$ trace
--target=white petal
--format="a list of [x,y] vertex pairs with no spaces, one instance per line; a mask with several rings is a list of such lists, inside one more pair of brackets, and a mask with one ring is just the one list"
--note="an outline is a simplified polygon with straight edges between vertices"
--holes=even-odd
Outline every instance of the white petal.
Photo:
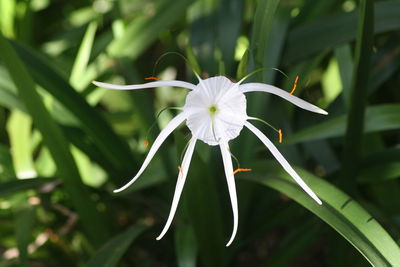
[[161,145],[174,129],[175,129],[186,119],[187,115],[185,112],[183,112],[179,114],[169,122],[167,126],[163,129],[157,137],[149,151],[148,155],[147,155],[143,164],[138,172],[127,184],[120,188],[113,191],[115,194],[124,190],[137,180],[138,178],[143,172],[150,162]]
[[239,86],[240,90],[244,93],[257,91],[270,93],[281,97],[301,108],[309,111],[325,115],[329,114],[324,110],[299,98],[283,90],[271,85],[260,83],[248,83]]
[[168,230],[170,226],[176,211],[181,194],[184,186],[188,171],[190,163],[193,153],[194,149],[197,139],[193,137],[189,142],[189,145],[186,152],[185,153],[182,163],[181,171],[179,172],[177,181],[174,195],[172,203],[171,208],[166,224],[163,229],[161,233],[156,239],[159,240],[163,237]]
[[235,183],[231,156],[227,142],[224,140],[220,142],[220,148],[222,156],[225,172],[226,177],[227,179],[228,189],[230,196],[233,214],[233,231],[231,236],[230,239],[226,245],[227,247],[231,244],[235,237],[237,231],[238,225],[238,207],[237,200]]
[[118,85],[94,81],[92,83],[99,87],[116,90],[132,90],[148,88],[163,87],[180,87],[189,89],[194,90],[196,87],[196,85],[187,82],[174,80],[170,80],[172,81],[158,81],[141,84],[127,85]]
[[273,155],[278,161],[289,175],[297,182],[304,191],[320,205],[322,205],[322,202],[317,196],[305,183],[290,165],[274,145],[261,131],[254,126],[248,122],[247,123],[246,121],[245,126],[257,136],[271,152]]

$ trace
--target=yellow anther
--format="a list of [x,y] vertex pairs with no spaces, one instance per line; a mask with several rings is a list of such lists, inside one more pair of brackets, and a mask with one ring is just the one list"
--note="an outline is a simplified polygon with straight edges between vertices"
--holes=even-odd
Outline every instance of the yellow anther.
[[282,130],[280,129],[278,130],[279,138],[279,143],[282,143],[282,136],[283,138]]
[[232,173],[235,174],[239,172],[252,171],[252,169],[242,168],[238,168]]
[[144,140],[143,143],[145,147],[148,147],[149,143],[149,141],[148,140]]
[[290,93],[291,95],[295,92],[297,85],[298,80],[298,76],[296,76],[293,87]]

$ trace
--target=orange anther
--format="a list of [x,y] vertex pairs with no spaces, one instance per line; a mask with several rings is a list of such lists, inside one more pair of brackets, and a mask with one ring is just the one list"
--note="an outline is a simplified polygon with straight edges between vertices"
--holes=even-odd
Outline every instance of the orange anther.
[[252,169],[250,169],[242,168],[238,168],[232,173],[235,174],[239,172],[250,171],[252,171]]
[[279,143],[282,143],[282,136],[283,138],[282,130],[280,129],[278,130],[279,138]]
[[298,76],[296,76],[293,87],[290,93],[291,95],[295,92],[297,85],[298,80]]
[[152,76],[144,78],[146,80],[160,80],[162,79],[155,77]]
[[143,143],[145,147],[148,147],[149,143],[149,141],[148,140],[144,140]]
[[179,173],[183,175],[182,169],[179,165],[178,168]]

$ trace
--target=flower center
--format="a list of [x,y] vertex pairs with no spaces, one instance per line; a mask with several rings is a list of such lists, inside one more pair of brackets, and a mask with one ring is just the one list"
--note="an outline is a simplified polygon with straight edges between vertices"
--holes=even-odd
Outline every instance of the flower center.
[[200,81],[195,90],[193,90],[187,95],[185,105],[182,109],[189,114],[186,121],[187,125],[194,137],[210,145],[218,145],[220,140],[228,141],[237,137],[242,129],[247,118],[246,111],[246,99],[244,95],[239,89],[238,84],[233,83],[225,77],[221,76],[217,76]]
[[218,109],[216,105],[215,104],[210,106],[209,107],[208,109],[210,114],[212,117],[218,112]]

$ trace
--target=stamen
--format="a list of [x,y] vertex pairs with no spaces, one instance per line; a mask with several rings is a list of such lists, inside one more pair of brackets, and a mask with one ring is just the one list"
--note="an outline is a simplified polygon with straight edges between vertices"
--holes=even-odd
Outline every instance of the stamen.
[[264,120],[259,118],[253,117],[248,117],[248,119],[256,120],[261,122],[265,124],[271,128],[275,131],[279,133],[279,130]]
[[181,175],[183,175],[183,174],[181,166],[178,166],[178,170]]
[[273,70],[277,71],[282,74],[287,78],[289,77],[282,71],[276,68],[266,67],[261,68],[257,69],[243,77],[238,83],[239,84],[240,84],[245,80],[256,73],[261,71],[264,70]]
[[252,169],[244,168],[237,168],[233,173],[234,175],[239,172],[245,172],[252,171]]
[[144,146],[147,147],[149,146],[149,141],[147,139],[143,141]]
[[197,73],[200,70],[195,70],[195,68],[199,66],[192,66],[189,61],[185,56],[178,52],[171,51],[163,54],[158,58],[154,65],[153,70],[153,74],[155,73],[157,67],[160,62],[165,56],[172,55],[176,55],[182,58],[185,62],[191,69],[195,75],[199,77]]
[[157,123],[157,121],[160,115],[165,111],[169,109],[181,110],[183,108],[177,107],[168,107],[161,109],[156,116],[155,120],[150,127],[147,132],[146,135],[144,143],[145,146],[147,147],[149,144],[148,138],[151,130],[154,128]]
[[146,80],[161,80],[161,78],[157,78],[157,77],[150,76],[150,77],[143,78]]
[[279,138],[279,143],[282,143],[282,135],[283,137],[282,130],[280,129],[278,130]]
[[295,91],[297,86],[298,79],[298,76],[296,76],[293,87],[290,93],[291,96]]

